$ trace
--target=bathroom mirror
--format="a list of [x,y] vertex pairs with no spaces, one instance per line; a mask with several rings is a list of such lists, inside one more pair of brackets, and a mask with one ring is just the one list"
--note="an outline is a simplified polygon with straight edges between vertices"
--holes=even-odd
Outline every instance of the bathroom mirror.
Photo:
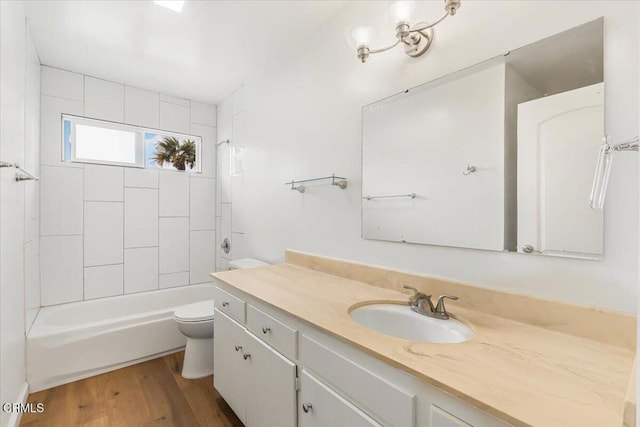
[[362,178],[362,237],[369,239],[593,259],[601,259],[603,254],[603,213],[589,208],[589,198],[595,163],[604,132],[603,32],[604,19],[593,21],[363,107]]

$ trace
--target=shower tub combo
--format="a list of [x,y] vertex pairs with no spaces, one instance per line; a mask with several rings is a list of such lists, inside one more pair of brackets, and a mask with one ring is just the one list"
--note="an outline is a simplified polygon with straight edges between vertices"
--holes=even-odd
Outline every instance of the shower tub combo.
[[41,308],[27,337],[27,374],[31,392],[45,389],[151,359],[180,350],[185,346],[186,339],[179,331],[173,319],[173,311],[178,306],[213,298],[213,284],[199,284],[148,292],[78,302]]

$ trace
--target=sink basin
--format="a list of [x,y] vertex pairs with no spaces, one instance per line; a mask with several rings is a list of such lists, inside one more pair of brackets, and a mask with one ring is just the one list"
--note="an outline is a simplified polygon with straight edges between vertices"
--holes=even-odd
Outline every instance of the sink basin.
[[473,330],[468,326],[452,317],[447,320],[435,319],[412,311],[408,305],[390,304],[371,304],[356,308],[349,313],[356,323],[383,334],[409,340],[433,343],[458,343],[470,340],[474,334]]

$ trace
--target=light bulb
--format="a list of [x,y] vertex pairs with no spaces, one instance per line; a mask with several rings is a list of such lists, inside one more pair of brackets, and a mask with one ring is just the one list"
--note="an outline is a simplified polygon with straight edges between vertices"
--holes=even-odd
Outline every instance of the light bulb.
[[410,1],[401,0],[393,3],[390,7],[390,12],[396,24],[403,23],[409,23],[410,21],[411,15],[415,7],[414,3]]
[[366,26],[359,26],[352,30],[351,35],[352,38],[355,43],[356,47],[368,46],[370,42],[372,32],[370,27]]

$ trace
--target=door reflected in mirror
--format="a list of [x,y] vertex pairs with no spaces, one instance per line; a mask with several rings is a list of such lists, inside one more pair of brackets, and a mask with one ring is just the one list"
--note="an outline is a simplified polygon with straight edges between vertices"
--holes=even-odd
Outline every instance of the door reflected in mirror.
[[603,254],[603,214],[588,207],[593,170],[604,133],[603,31],[604,19],[594,21],[512,51],[506,54],[363,107],[363,167],[362,236],[369,239],[594,259],[601,259]]

